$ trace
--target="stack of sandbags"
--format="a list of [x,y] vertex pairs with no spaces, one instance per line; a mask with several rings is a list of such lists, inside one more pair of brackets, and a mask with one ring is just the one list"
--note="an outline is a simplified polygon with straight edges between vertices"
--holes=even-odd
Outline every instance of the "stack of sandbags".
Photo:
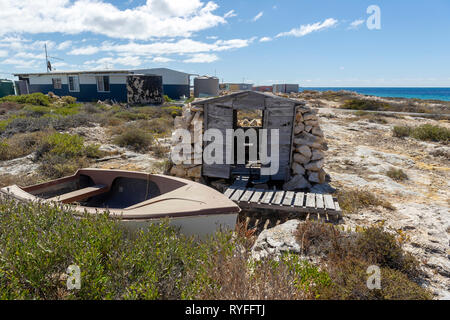
[[[201,163],[203,151],[202,145],[203,129],[203,109],[200,107],[188,105],[183,106],[182,115],[175,118],[174,122],[175,130],[182,129],[189,130],[191,138],[191,153],[187,155],[183,159],[185,164],[178,164],[174,164],[170,172],[172,175],[183,178],[189,178],[197,181],[201,178],[202,172],[202,165],[197,163]],[[172,146],[178,145],[183,142],[179,139],[172,139]],[[190,164],[186,164],[186,163],[190,162]]]
[[292,178],[282,187],[286,190],[302,189],[311,187],[311,183],[324,183],[326,174],[323,169],[324,163],[324,135],[320,127],[316,110],[306,106],[297,109],[294,127],[294,145],[291,169]]

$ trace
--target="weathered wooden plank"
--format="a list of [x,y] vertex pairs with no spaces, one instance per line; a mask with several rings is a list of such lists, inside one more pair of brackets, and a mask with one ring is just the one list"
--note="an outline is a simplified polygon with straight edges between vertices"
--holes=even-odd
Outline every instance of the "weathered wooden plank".
[[335,210],[335,208],[332,196],[328,194],[326,194],[325,196],[324,194],[324,199],[325,209],[330,210]]
[[255,190],[256,189],[251,188],[249,189],[247,189],[240,199],[241,202],[248,201],[249,201]]
[[315,194],[313,193],[308,193],[306,196],[306,201],[305,206],[311,208],[315,208]]
[[286,193],[282,204],[285,206],[291,206],[293,199],[295,195],[295,193],[291,191],[287,191]]
[[334,202],[335,206],[335,210],[337,211],[341,211],[339,204],[337,201]]
[[266,191],[263,196],[262,201],[261,199],[261,203],[266,204],[270,204],[270,202],[272,198],[273,197],[275,192],[273,191]]
[[275,195],[272,201],[272,204],[276,205],[280,205],[282,201],[283,197],[285,193],[285,191],[277,191],[275,194]]
[[50,201],[59,201],[65,204],[78,201],[101,194],[107,192],[108,188],[106,185],[95,185],[95,186],[83,188],[84,189],[79,189],[72,192],[67,193],[48,199]]
[[245,191],[247,189],[240,187],[239,188],[238,187],[232,196],[231,196],[230,200],[235,201],[239,201],[240,198]]
[[250,202],[254,203],[258,203],[261,197],[264,192],[264,190],[258,189],[254,191],[254,193],[250,199]]
[[231,197],[234,192],[235,192],[237,188],[236,188],[232,186],[228,188],[224,193],[225,196],[229,198]]
[[316,208],[321,209],[325,208],[324,207],[324,203],[323,196],[322,194],[316,194]]
[[304,193],[302,192],[297,192],[295,195],[294,206],[299,207],[303,207],[304,197]]

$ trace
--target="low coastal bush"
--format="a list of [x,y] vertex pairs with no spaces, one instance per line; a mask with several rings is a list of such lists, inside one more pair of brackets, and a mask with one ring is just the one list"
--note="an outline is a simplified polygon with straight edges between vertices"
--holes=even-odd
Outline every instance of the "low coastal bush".
[[417,127],[399,126],[395,126],[393,129],[393,136],[401,138],[406,137],[411,137],[420,140],[426,141],[443,142],[447,143],[450,139],[450,129],[443,127],[429,124],[425,124]]
[[126,147],[136,151],[140,152],[148,150],[153,143],[153,137],[148,133],[141,129],[126,127],[123,132],[114,138],[114,143],[122,147]]
[[352,99],[345,101],[345,102],[341,107],[342,109],[361,110],[383,111],[391,110],[392,109],[390,105],[384,102],[382,102],[371,100],[353,99]]
[[408,179],[408,176],[402,169],[390,168],[386,173],[387,176],[392,179],[396,181],[403,181]]
[[[248,251],[242,250],[247,244],[245,239],[234,237],[230,232],[220,232],[208,239],[195,241],[180,234],[165,222],[151,225],[146,229],[131,234],[122,228],[120,222],[109,218],[107,214],[85,215],[81,219],[75,218],[70,208],[57,205],[21,203],[2,198],[0,204],[0,250],[2,254],[0,261],[0,299],[234,299],[284,299],[317,298],[318,291],[332,285],[327,273],[293,255],[287,255],[276,261],[270,259],[260,262],[251,262]],[[81,288],[77,290],[67,290],[67,268],[71,265],[77,265],[81,272]]]
[[99,150],[99,145],[85,145],[82,137],[75,135],[56,133],[54,133],[47,136],[37,148],[35,158],[42,163],[41,164],[38,169],[42,176],[49,178],[57,178],[71,174],[83,167],[87,167],[89,164],[89,159],[102,157],[104,153]]
[[35,132],[33,133],[18,134],[6,139],[0,140],[0,160],[9,160],[25,156],[35,151],[42,143],[46,135],[46,132]]
[[[333,225],[312,221],[308,221],[299,225],[297,232],[297,239],[303,254],[320,257],[321,263],[331,280],[331,285],[322,287],[320,291],[320,299],[327,299],[432,299],[431,293],[417,284],[423,277],[418,261],[410,254],[404,251],[399,240],[392,234],[384,230],[382,226],[370,227],[358,232],[346,232],[339,230]],[[368,289],[366,282],[368,278],[367,268],[372,265],[379,266],[381,273],[381,289]]]
[[50,98],[46,95],[42,93],[31,93],[33,94],[17,95],[19,96],[12,95],[1,98],[0,97],[0,102],[12,102],[22,104],[36,105],[45,106],[49,106],[50,104]]
[[359,210],[365,208],[373,206],[381,206],[385,208],[391,210],[395,210],[391,203],[386,200],[381,198],[373,193],[367,190],[363,189],[342,189],[337,192],[337,196],[341,209],[346,213],[355,213]]

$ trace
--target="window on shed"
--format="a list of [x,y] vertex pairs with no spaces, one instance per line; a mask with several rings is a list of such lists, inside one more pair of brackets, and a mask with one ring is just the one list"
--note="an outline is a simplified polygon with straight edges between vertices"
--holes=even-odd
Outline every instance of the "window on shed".
[[96,77],[97,87],[97,91],[100,92],[109,92],[110,90],[110,80],[109,76],[98,76]]
[[79,78],[78,76],[70,76],[68,77],[69,91],[75,92],[79,92],[80,91]]
[[53,78],[52,80],[53,84],[53,88],[56,89],[62,89],[62,82],[61,78]]
[[237,122],[235,126],[236,127],[244,127],[242,128],[249,127],[262,127],[263,121],[263,110],[257,109],[247,109],[245,110],[236,110],[237,116]]

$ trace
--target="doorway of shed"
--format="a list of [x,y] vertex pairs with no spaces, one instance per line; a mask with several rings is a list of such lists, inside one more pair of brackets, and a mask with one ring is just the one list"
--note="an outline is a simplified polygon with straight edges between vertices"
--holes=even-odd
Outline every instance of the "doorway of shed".
[[[232,174],[255,175],[259,176],[261,165],[259,151],[260,153],[260,148],[259,131],[263,128],[264,118],[264,111],[260,109],[239,109],[233,111],[233,128],[235,131],[239,129],[243,130],[245,135],[244,147],[245,153],[245,163],[243,164],[238,162],[238,148],[241,141],[235,136],[233,141],[234,151],[234,166],[232,169]],[[250,141],[250,135],[248,131],[251,129],[256,130],[256,146],[254,145],[255,141]],[[256,148],[256,159],[250,155],[252,155],[251,149]]]

